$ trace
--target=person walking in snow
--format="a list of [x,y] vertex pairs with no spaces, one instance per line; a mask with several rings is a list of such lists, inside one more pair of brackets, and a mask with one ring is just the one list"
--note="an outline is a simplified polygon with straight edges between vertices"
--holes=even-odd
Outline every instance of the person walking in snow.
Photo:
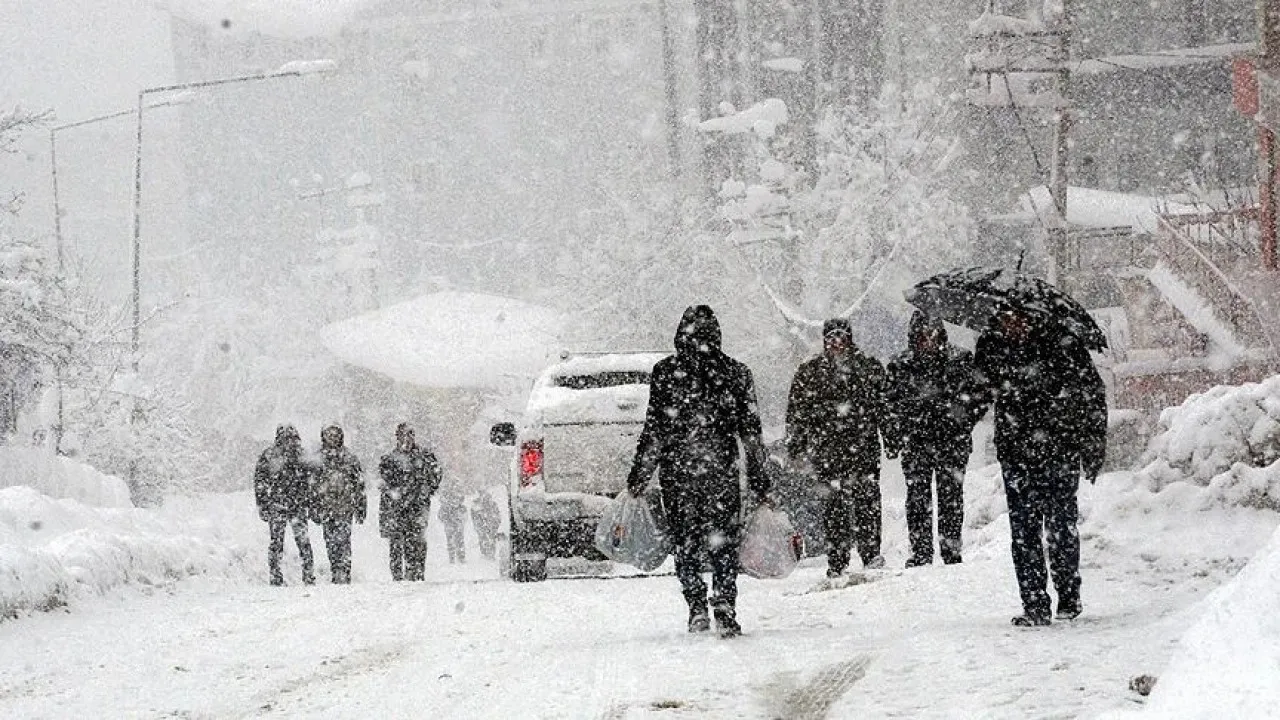
[[693,633],[710,631],[707,586],[702,576],[703,563],[709,560],[713,577],[710,607],[722,637],[742,634],[736,615],[738,551],[741,534],[741,490],[739,483],[740,442],[745,455],[748,486],[759,502],[765,502],[770,482],[764,470],[764,449],[751,370],[721,351],[721,329],[712,308],[702,304],[686,309],[675,334],[675,355],[660,360],[652,370],[647,413],[628,479],[628,492],[642,498],[656,471],[664,510],[674,543],[675,568],[689,612],[687,629]]
[[367,500],[361,464],[354,454],[344,446],[344,435],[340,426],[330,425],[322,430],[319,462],[314,470],[314,520],[322,526],[331,570],[332,583],[349,585],[351,577],[351,537],[353,521],[362,524],[366,517]]
[[471,508],[472,523],[477,536],[480,553],[485,559],[493,560],[495,556],[498,530],[501,521],[499,505],[488,491],[483,490],[477,494]]
[[948,564],[961,562],[961,533],[963,522],[963,477],[972,449],[972,431],[990,401],[974,370],[972,352],[950,345],[943,323],[916,310],[909,323],[907,349],[888,364],[888,423],[885,435],[887,455],[892,458],[900,452],[907,487],[906,512],[911,554],[906,564],[908,568],[932,563],[934,558],[933,529],[934,524],[933,491],[936,480],[939,547],[942,560]]
[[286,528],[292,528],[302,567],[302,578],[305,585],[315,582],[312,546],[308,534],[308,517],[311,501],[308,469],[302,457],[300,436],[292,425],[281,425],[276,429],[275,443],[260,454],[255,468],[254,479],[255,497],[260,519],[267,523],[269,531],[268,566],[271,586],[285,585],[280,563],[284,548]]
[[379,531],[388,540],[390,569],[393,580],[423,581],[427,545],[425,536],[431,497],[440,486],[441,470],[436,456],[427,448],[416,444],[414,429],[406,423],[400,423],[395,430],[395,448],[380,459]]
[[1104,384],[1087,350],[1078,338],[1025,311],[1007,310],[999,312],[979,337],[974,354],[979,377],[995,396],[995,444],[1006,493],[1012,539],[1012,556],[1024,611],[1011,620],[1017,627],[1050,625],[1050,599],[1048,594],[1043,534],[1047,537],[1048,561],[1058,602],[1057,617],[1070,620],[1082,613],[1077,493],[1081,477],[1093,483],[1102,468],[1106,450],[1107,409]]
[[885,566],[881,553],[882,503],[879,481],[882,435],[887,419],[887,378],[881,362],[863,352],[853,343],[851,326],[845,318],[834,318],[823,323],[823,352],[799,366],[790,388],[786,419],[786,441],[789,459],[803,471],[812,472],[824,497],[824,518],[829,578],[839,577],[848,566],[855,541],[863,566],[872,570]]
[[455,485],[446,485],[441,491],[440,496],[439,516],[446,535],[446,544],[450,563],[465,563],[465,530],[467,511],[465,496]]

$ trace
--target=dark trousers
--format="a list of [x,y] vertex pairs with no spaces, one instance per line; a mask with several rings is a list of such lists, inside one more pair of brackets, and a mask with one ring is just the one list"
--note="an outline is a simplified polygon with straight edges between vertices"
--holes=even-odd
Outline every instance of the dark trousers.
[[829,572],[842,573],[850,563],[851,549],[855,543],[864,566],[880,555],[882,523],[882,504],[877,472],[852,474],[821,477],[819,492],[825,494],[824,521]]
[[427,547],[424,528],[411,529],[388,536],[390,569],[393,580],[398,581],[402,580],[419,581],[424,580],[424,572]]
[[672,530],[674,543],[675,573],[681,584],[683,596],[692,612],[706,612],[708,604],[708,588],[703,576],[703,568],[710,564],[711,574],[710,608],[722,617],[734,618],[735,612],[739,566],[738,552],[741,537],[740,502],[736,483],[708,481],[691,481],[688,485],[695,488],[702,484],[701,492],[663,489],[664,508]]
[[728,527],[718,527],[710,523],[703,523],[696,527],[687,529],[676,538],[675,557],[675,572],[681,583],[683,596],[691,610],[705,612],[708,604],[708,588],[702,574],[704,563],[711,566],[711,587],[710,606],[718,612],[734,616],[737,593],[736,581],[739,570],[738,551],[741,531],[736,525]]
[[331,570],[331,579],[334,584],[349,584],[351,576],[351,543],[352,523],[350,519],[325,520],[322,526],[326,548]]
[[286,526],[291,526],[301,562],[303,583],[312,584],[315,580],[312,548],[308,533],[308,525],[306,517],[300,515],[295,517],[279,516],[272,517],[268,520],[269,532],[268,563],[270,582],[276,586],[284,583],[281,567],[281,559],[283,554],[286,530]]
[[937,493],[937,519],[940,553],[944,563],[961,563],[961,534],[963,523],[963,477],[967,458],[952,458],[942,459],[905,456],[902,464],[907,486],[906,503],[906,514],[911,550],[910,564],[932,564],[934,555],[933,538],[934,515],[933,490],[936,481]]
[[1078,520],[1077,492],[1079,480],[1078,461],[1072,458],[1057,458],[1047,461],[1030,463],[1001,461],[1012,536],[1012,556],[1025,614],[1046,617],[1050,615],[1050,600],[1046,590],[1047,579],[1045,550],[1042,535],[1047,539],[1049,567],[1060,607],[1079,605],[1081,580],[1079,573],[1080,545],[1077,526]]
[[450,563],[465,563],[465,520],[451,518],[447,520],[442,520],[446,537],[448,556]]

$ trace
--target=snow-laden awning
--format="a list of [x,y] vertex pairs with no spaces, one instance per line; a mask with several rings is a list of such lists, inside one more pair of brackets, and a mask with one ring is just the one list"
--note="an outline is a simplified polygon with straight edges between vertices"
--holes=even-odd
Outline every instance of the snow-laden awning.
[[1256,50],[1257,46],[1253,43],[1230,43],[1188,48],[1172,49],[1146,53],[1110,56],[1084,60],[1071,65],[1073,72],[1088,75],[1101,75],[1124,71],[1140,71],[1211,64],[1225,64],[1235,57],[1245,55]]
[[[1154,232],[1158,217],[1163,215],[1199,214],[1203,210],[1192,205],[1171,201],[1165,198],[1077,187],[1069,187],[1067,195],[1067,225],[1074,227],[1105,228],[1129,227],[1136,232]],[[1029,191],[1021,200],[1024,210],[1039,215],[1046,224],[1056,223],[1057,213],[1049,188],[1045,186],[1037,186]]]
[[449,291],[431,294],[325,326],[321,332],[323,343],[331,352],[346,363],[371,370],[401,382],[434,388],[510,388],[513,381],[526,383],[557,357],[564,318],[552,309],[509,298],[475,293]]

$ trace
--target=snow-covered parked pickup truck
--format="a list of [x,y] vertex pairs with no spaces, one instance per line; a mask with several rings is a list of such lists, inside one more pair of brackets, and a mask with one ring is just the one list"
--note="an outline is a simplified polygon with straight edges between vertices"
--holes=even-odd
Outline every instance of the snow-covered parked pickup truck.
[[511,578],[520,582],[545,580],[548,557],[603,558],[593,546],[594,528],[610,499],[625,490],[629,469],[646,414],[651,369],[666,353],[640,352],[572,355],[546,369],[534,384],[524,415],[518,424],[500,423],[491,428],[491,443],[516,448],[509,478]]

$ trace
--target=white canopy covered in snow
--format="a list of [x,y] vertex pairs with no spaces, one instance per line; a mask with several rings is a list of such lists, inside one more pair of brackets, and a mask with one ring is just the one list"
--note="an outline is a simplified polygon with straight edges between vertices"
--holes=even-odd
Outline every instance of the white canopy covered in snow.
[[508,388],[513,378],[532,379],[555,358],[564,321],[555,310],[509,298],[467,292],[447,291],[428,295],[328,325],[321,332],[324,345],[342,361],[380,373],[398,381],[426,387],[449,388]]
[[[1073,186],[1068,188],[1067,201],[1067,222],[1069,226],[1098,228],[1129,227],[1136,232],[1150,232],[1155,230],[1158,215],[1173,215],[1196,214],[1202,210],[1195,206],[1163,198]],[[1049,188],[1041,185],[1031,189],[1022,199],[1023,209],[1040,214],[1047,225],[1056,222],[1057,215]]]

